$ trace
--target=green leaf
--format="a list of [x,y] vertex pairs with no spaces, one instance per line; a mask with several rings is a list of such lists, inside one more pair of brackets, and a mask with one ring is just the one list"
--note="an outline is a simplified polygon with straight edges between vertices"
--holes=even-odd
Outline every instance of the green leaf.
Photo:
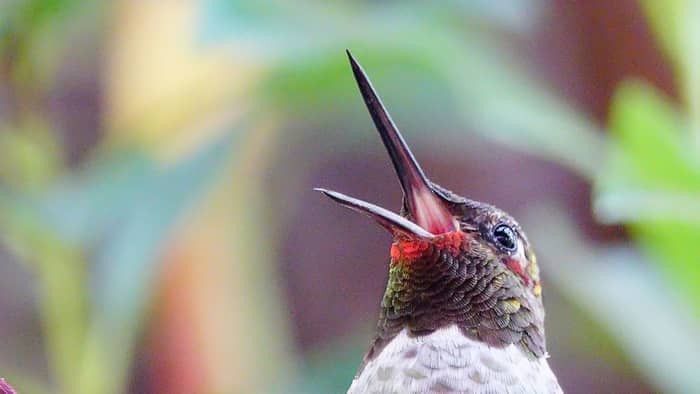
[[697,66],[700,62],[700,26],[697,22],[700,17],[700,2],[684,0],[671,0],[662,2],[653,0],[642,0],[642,5],[662,47],[671,60],[675,67],[677,84],[683,97],[693,135],[693,146],[696,152],[700,152],[700,72]]
[[602,192],[597,193],[594,199],[594,211],[597,218],[604,223],[609,224],[632,222],[643,220],[661,220],[668,219],[681,222],[694,223],[700,223],[700,196],[696,194],[673,192],[665,190],[637,190],[630,188],[620,188],[608,187]]
[[[166,168],[159,168],[156,162],[139,152],[127,151],[94,162],[78,175],[64,181],[39,202],[4,191],[0,195],[0,226],[6,242],[36,269],[42,293],[42,311],[51,362],[61,386],[66,392],[86,393],[97,387],[99,392],[120,392],[127,372],[132,350],[145,306],[150,299],[149,289],[157,268],[159,250],[175,223],[208,187],[229,156],[236,133],[229,133],[182,162]],[[86,267],[79,250],[93,249],[100,244],[96,251],[92,282],[93,296],[87,297]],[[80,355],[89,359],[89,365],[76,358]],[[86,337],[88,308],[91,323]]]
[[[375,84],[381,86],[382,97],[401,124],[412,124],[427,135],[436,129],[457,130],[466,126],[489,138],[530,153],[558,162],[587,177],[593,177],[599,170],[605,143],[598,127],[528,76],[500,46],[498,40],[478,31],[479,24],[466,24],[454,16],[467,9],[492,9],[486,2],[452,3],[440,6],[412,4],[412,8],[393,3],[326,6],[309,1],[313,14],[298,6],[283,5],[279,8],[255,3],[212,0],[207,3],[205,30],[217,29],[216,38],[228,37],[238,50],[252,48],[271,66],[269,77],[263,84],[263,107],[270,104],[307,121],[310,113],[314,119],[330,113],[338,124],[351,124],[364,117],[350,116],[346,109],[349,97],[357,96],[342,50],[350,47],[370,73]],[[468,144],[461,131],[447,137]],[[518,13],[531,16],[524,6]],[[345,145],[352,139],[343,137]]]
[[364,34],[365,27],[371,30],[397,31],[395,24],[402,28],[407,18],[423,17],[429,20],[441,20],[459,27],[477,25],[488,25],[519,32],[532,28],[535,24],[545,3],[540,0],[506,0],[495,2],[482,0],[468,1],[451,1],[434,4],[420,2],[402,3],[363,3],[349,4],[337,2],[331,4],[309,0],[292,3],[279,0],[263,2],[232,0],[208,0],[203,3],[201,37],[206,42],[217,42],[235,38],[239,46],[263,56],[298,55],[301,50],[320,47],[323,43],[342,42]]
[[606,141],[597,126],[587,117],[566,104],[562,99],[549,92],[521,68],[517,67],[517,62],[498,50],[497,45],[489,45],[489,41],[475,38],[468,41],[462,52],[452,47],[450,58],[434,53],[436,59],[443,59],[456,102],[464,123],[473,127],[485,137],[495,140],[513,148],[554,161],[588,178],[592,178],[598,173]]
[[[94,300],[95,310],[98,317],[117,322],[133,318],[140,300],[146,299],[145,290],[153,273],[161,245],[178,218],[195,202],[210,185],[226,162],[232,148],[233,134],[228,134],[223,138],[217,139],[192,156],[173,166],[162,170],[158,169],[154,177],[137,178],[138,182],[131,186],[136,192],[125,207],[121,206],[118,226],[112,229],[96,257],[95,277],[96,293]],[[91,188],[91,190],[102,192],[101,188]]]
[[87,300],[85,284],[86,270],[80,249],[75,245],[68,242],[46,222],[33,201],[26,196],[0,188],[0,235],[4,244],[24,262],[28,264],[37,278],[39,295],[39,311],[42,321],[42,328],[46,343],[48,361],[52,377],[63,392],[77,392],[79,369],[74,360],[75,356],[81,352],[87,316]]
[[130,201],[127,209],[123,210],[118,225],[108,234],[95,258],[93,310],[95,338],[106,341],[102,346],[111,361],[109,377],[119,384],[123,385],[138,329],[147,303],[150,299],[153,279],[157,271],[161,248],[177,221],[202,195],[210,186],[230,156],[234,137],[238,137],[238,133],[231,133],[212,142],[191,157],[169,168],[158,170],[153,178],[137,178],[145,182],[133,186],[137,192]]
[[660,188],[681,191],[700,191],[700,162],[689,144],[688,123],[669,100],[661,95],[656,89],[641,81],[629,80],[620,85],[613,99],[609,125],[615,143],[607,178],[614,184],[625,184],[649,188]]
[[98,157],[84,165],[84,169],[71,176],[60,180],[42,199],[41,209],[49,222],[63,237],[86,246],[102,240],[107,231],[114,228],[129,210],[133,208],[144,186],[152,184],[158,175],[157,162],[143,150],[127,148],[119,148]]
[[598,249],[588,243],[576,230],[576,225],[568,221],[563,211],[543,205],[531,209],[525,221],[529,237],[538,248],[538,256],[547,279],[575,303],[582,306],[613,335],[617,342],[627,354],[629,360],[642,370],[661,392],[685,393],[700,391],[700,378],[695,367],[700,361],[700,342],[697,337],[700,321],[689,312],[693,300],[679,292],[673,281],[667,281],[640,255],[626,248]]
[[669,57],[677,64],[683,64],[683,41],[682,30],[683,16],[686,9],[687,0],[669,0],[665,1],[651,0],[641,0],[640,3],[661,46]]
[[[624,218],[629,224],[633,236],[661,263],[664,270],[685,293],[692,302],[696,314],[700,315],[700,266],[693,246],[700,238],[700,222],[697,218],[696,208],[700,199],[700,162],[690,143],[687,123],[670,102],[664,98],[652,87],[642,82],[628,81],[620,87],[613,101],[610,124],[615,146],[612,150],[608,168],[597,181],[595,205],[603,220],[614,221]],[[629,217],[634,210],[637,216]]]

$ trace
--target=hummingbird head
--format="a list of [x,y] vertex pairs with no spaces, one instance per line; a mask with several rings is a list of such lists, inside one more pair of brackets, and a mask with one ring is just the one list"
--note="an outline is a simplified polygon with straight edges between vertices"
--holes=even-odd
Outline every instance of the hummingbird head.
[[370,203],[325,189],[316,189],[343,206],[367,215],[393,234],[389,280],[382,304],[377,338],[366,358],[371,357],[402,329],[408,329],[412,335],[425,335],[445,326],[457,324],[464,334],[493,346],[518,345],[537,358],[545,354],[542,301],[539,273],[535,255],[522,229],[512,217],[496,207],[462,197],[428,180],[371,84],[362,68],[348,51],[348,55],[356,81],[372,118],[391,159],[403,192],[403,206],[398,214]]

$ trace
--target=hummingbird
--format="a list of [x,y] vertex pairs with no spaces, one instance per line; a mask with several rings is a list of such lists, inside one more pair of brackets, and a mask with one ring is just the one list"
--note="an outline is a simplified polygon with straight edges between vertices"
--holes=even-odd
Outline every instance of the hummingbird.
[[316,189],[343,206],[367,215],[391,233],[393,240],[390,250],[389,277],[382,301],[376,334],[349,388],[349,393],[562,393],[561,388],[547,361],[544,325],[544,311],[539,271],[534,251],[520,225],[509,215],[496,207],[460,196],[428,180],[362,68],[348,49],[348,56],[353,74],[370,115],[388,152],[403,192],[402,207],[398,214],[373,204],[330,190]]

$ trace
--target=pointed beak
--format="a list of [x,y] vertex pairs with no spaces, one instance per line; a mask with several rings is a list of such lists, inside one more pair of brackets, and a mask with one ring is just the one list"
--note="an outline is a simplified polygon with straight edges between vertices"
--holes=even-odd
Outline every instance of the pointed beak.
[[431,239],[435,236],[416,224],[397,214],[373,204],[336,192],[320,188],[313,189],[319,191],[336,202],[348,208],[367,215],[372,218],[394,235],[404,235],[410,237],[418,237],[424,239]]
[[395,235],[402,234],[427,239],[433,238],[435,235],[454,231],[459,229],[455,219],[448,209],[444,200],[436,194],[390,116],[386,110],[362,68],[349,51],[347,51],[351,66],[360,91],[381,138],[390,156],[404,194],[404,200],[415,223],[383,208],[339,193],[322,189],[316,189],[340,204],[354,210],[367,214]]
[[391,159],[404,194],[404,198],[411,215],[418,225],[434,234],[440,234],[457,230],[456,222],[443,200],[434,192],[432,187],[406,143],[361,66],[348,50],[347,52],[352,70],[365,103]]

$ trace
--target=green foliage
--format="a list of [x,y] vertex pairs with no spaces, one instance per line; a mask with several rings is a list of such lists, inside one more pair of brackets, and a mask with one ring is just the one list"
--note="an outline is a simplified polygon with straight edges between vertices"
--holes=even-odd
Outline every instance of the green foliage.
[[[65,50],[81,38],[76,30],[99,21],[103,3],[90,0],[82,1],[72,0],[10,0],[9,3],[0,4],[0,56],[9,63],[0,65],[8,68],[9,76],[17,86],[14,92],[17,96],[13,98],[23,106],[29,104],[53,85],[59,58],[65,54]],[[21,115],[38,117],[40,114],[29,111],[22,113],[29,108],[17,108]]]
[[[163,168],[156,162],[139,152],[125,151],[99,163],[86,163],[86,172],[66,180],[39,200],[2,190],[0,194],[0,211],[3,239],[37,274],[41,296],[41,303],[51,362],[63,392],[82,393],[100,392],[109,393],[122,392],[132,353],[146,304],[151,297],[152,281],[156,271],[160,247],[177,221],[208,187],[231,153],[233,133],[229,134],[175,165]],[[88,276],[83,253],[99,244],[98,252],[90,266],[93,274]]]
[[685,38],[683,33],[683,29],[686,7],[689,1],[685,0],[672,0],[661,2],[654,0],[641,0],[640,3],[646,12],[650,24],[657,36],[659,43],[666,53],[676,63],[683,60],[684,46],[683,42]]
[[611,113],[610,127],[615,143],[608,170],[599,180],[596,207],[600,217],[609,222],[628,222],[633,234],[657,259],[667,273],[673,277],[673,281],[688,293],[688,298],[700,317],[700,268],[695,251],[690,247],[700,239],[700,198],[700,162],[691,142],[688,123],[672,104],[651,87],[641,82],[628,82],[620,87],[614,101]]
[[617,184],[623,183],[649,188],[654,187],[678,191],[686,191],[700,190],[700,162],[693,152],[693,148],[690,144],[687,122],[674,106],[653,88],[645,83],[629,81],[619,87],[613,101],[609,123],[611,134],[618,148],[611,159],[610,183]]
[[[438,127],[443,128],[459,123],[511,147],[552,159],[586,176],[594,176],[602,159],[604,142],[596,126],[585,116],[574,110],[532,78],[502,47],[499,41],[479,28],[489,19],[496,29],[511,30],[515,27],[502,20],[493,20],[484,16],[493,10],[486,2],[461,3],[454,2],[439,6],[415,3],[410,9],[399,3],[350,6],[340,3],[332,7],[324,7],[312,1],[277,7],[260,6],[256,2],[216,0],[208,2],[203,35],[209,42],[236,38],[236,45],[264,59],[272,65],[261,89],[263,103],[298,114],[332,114],[336,123],[351,124],[363,117],[344,111],[341,105],[353,93],[351,76],[347,73],[342,51],[346,47],[351,49],[371,72],[375,84],[381,84],[387,104],[398,119],[402,107],[414,111],[418,108],[432,114],[429,118],[404,116],[420,123],[416,127],[424,135]],[[535,17],[533,10],[511,4],[520,14]],[[391,97],[401,97],[403,106],[392,105]],[[463,15],[474,23],[467,23],[453,15]],[[462,133],[450,136],[456,140],[463,139]]]
[[56,140],[51,129],[41,122],[34,120],[30,120],[21,128],[14,128],[0,125],[0,177],[13,187],[33,192],[39,192],[56,177],[62,162],[61,154],[56,145]]
[[[662,392],[684,393],[700,391],[700,377],[692,366],[700,364],[700,344],[697,340],[698,321],[688,316],[685,299],[675,286],[675,280],[669,281],[664,279],[643,256],[628,249],[620,248],[601,248],[591,245],[568,219],[561,208],[543,203],[530,211],[525,220],[530,238],[539,248],[547,278],[576,304],[581,306],[608,331],[617,345],[621,347],[636,367]],[[553,232],[559,236],[552,237]]]
[[683,97],[686,116],[689,120],[692,133],[692,142],[696,149],[700,149],[700,70],[697,66],[700,62],[700,25],[696,22],[700,16],[700,3],[692,0],[673,0],[662,2],[651,0],[641,0],[641,4],[646,12],[649,21],[656,34],[659,43],[669,57],[675,70],[677,85]]
[[700,160],[694,140],[692,119],[652,87],[642,81],[628,81],[620,86],[614,98],[610,118],[611,137],[613,141],[607,170],[598,179],[595,205],[597,213],[604,221],[628,223],[631,233],[645,249],[649,251],[675,284],[687,294],[687,299],[694,308],[694,315],[700,318],[700,268],[693,246],[700,237]]
[[[93,261],[91,308],[91,350],[99,352],[91,357],[103,356],[101,375],[93,376],[92,383],[100,378],[111,385],[105,386],[89,387],[85,392],[119,392],[123,390],[143,314],[152,295],[153,281],[157,272],[161,246],[176,226],[177,221],[212,183],[214,177],[224,166],[231,152],[233,133],[212,142],[207,147],[169,168],[159,168],[159,164],[142,157],[140,165],[133,166],[132,155],[126,154],[71,188],[68,198],[62,199],[64,205],[56,208],[55,212],[73,212],[58,227],[82,225],[88,240],[100,241],[101,246]],[[84,201],[85,213],[75,206],[75,201]],[[76,220],[76,216],[86,220],[82,223]],[[100,224],[103,228],[90,228]]]
[[[124,391],[134,350],[150,299],[161,247],[179,221],[199,201],[235,152],[245,131],[257,129],[267,116],[303,126],[298,129],[329,132],[340,147],[353,146],[371,135],[341,133],[359,124],[369,126],[342,51],[349,47],[363,63],[406,133],[429,139],[436,128],[452,132],[449,146],[464,147],[472,132],[511,147],[556,162],[594,183],[594,210],[604,223],[623,223],[664,276],[626,256],[577,250],[584,241],[571,234],[572,223],[547,222],[548,214],[540,214],[530,227],[560,234],[569,253],[591,269],[563,264],[549,267],[554,282],[597,319],[661,391],[677,391],[698,387],[693,367],[698,363],[693,330],[699,319],[688,321],[683,299],[700,315],[700,267],[694,248],[700,238],[700,105],[698,6],[689,1],[642,1],[661,45],[674,63],[682,99],[675,103],[641,80],[622,83],[612,103],[608,137],[593,122],[538,82],[504,50],[496,34],[521,34],[537,22],[538,1],[450,1],[439,4],[390,2],[329,3],[307,0],[293,3],[220,0],[203,1],[200,38],[205,46],[231,43],[241,55],[257,60],[265,74],[248,99],[258,124],[232,125],[232,131],[194,154],[164,167],[147,151],[123,147],[106,147],[73,171],[64,168],[59,141],[39,104],[55,82],[58,60],[76,39],[75,29],[99,22],[101,5],[71,0],[14,0],[0,3],[0,70],[7,70],[16,120],[2,120],[0,136],[0,239],[35,275],[53,391],[80,393]],[[364,348],[353,338],[309,357],[301,375],[303,392],[334,392],[345,388]],[[646,318],[651,312],[677,341],[662,348]],[[554,253],[563,246],[546,242],[553,237],[541,236],[537,244],[556,261],[572,260]],[[42,391],[44,385],[30,376],[10,380],[25,391]],[[262,200],[250,217],[267,217]],[[281,134],[281,146],[298,137]],[[673,298],[671,289],[679,289],[684,296]],[[275,248],[267,243],[256,248]]]
[[[697,76],[698,54],[697,2],[681,1],[664,2],[642,1],[661,43],[674,63],[679,88],[684,94],[681,104],[674,103],[653,87],[643,81],[629,80],[620,85],[612,103],[609,126],[611,134],[610,153],[606,168],[596,180],[594,207],[599,219],[609,223],[626,223],[633,237],[665,274],[665,285],[673,289],[665,290],[649,286],[639,291],[633,303],[644,305],[645,317],[653,316],[653,332],[647,332],[645,322],[626,324],[622,341],[659,387],[666,391],[680,392],[697,391],[700,387],[696,374],[683,366],[699,362],[686,357],[691,354],[700,354],[698,350],[688,350],[699,343],[693,333],[700,321],[700,267],[695,247],[700,237],[700,131],[697,112],[700,81]],[[635,341],[647,348],[660,333],[671,342],[682,344],[683,348],[677,349],[666,340],[660,341],[665,347],[644,354],[633,346]],[[614,327],[621,320],[620,315],[611,314],[609,324]],[[631,277],[630,273],[617,273],[614,280],[621,281]],[[659,296],[672,293],[677,297],[660,303]],[[664,354],[662,363],[647,354]],[[609,296],[607,300],[619,299],[619,296]],[[668,315],[674,309],[677,316]],[[680,332],[690,326],[689,332]],[[593,308],[601,312],[606,308]],[[624,321],[634,322],[631,317]]]

